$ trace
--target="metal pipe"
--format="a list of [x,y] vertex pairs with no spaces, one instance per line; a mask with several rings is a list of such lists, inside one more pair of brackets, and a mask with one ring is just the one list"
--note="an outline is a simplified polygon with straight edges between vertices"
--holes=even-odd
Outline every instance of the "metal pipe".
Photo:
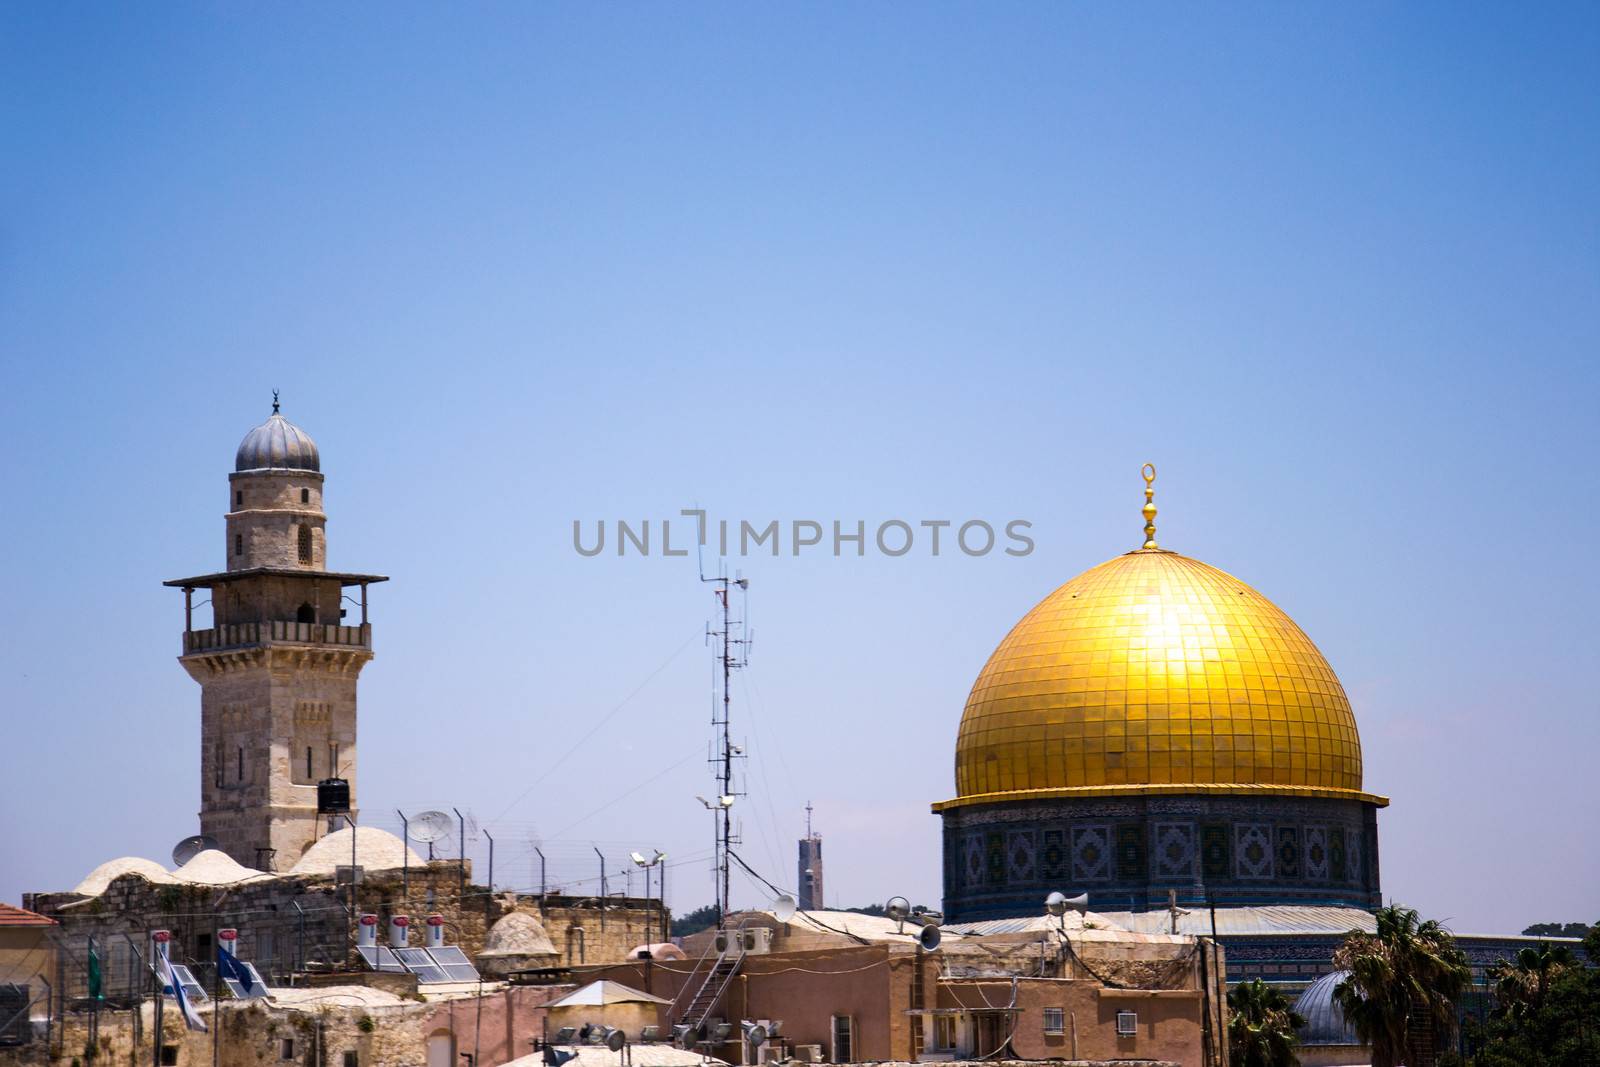
[[605,858],[596,845],[592,847],[600,860],[600,921],[602,930],[604,930],[607,889],[605,867]]
[[409,848],[409,826],[407,818],[399,808],[395,810],[402,822],[403,833],[402,838],[403,847],[402,852],[402,899],[408,898]]
[[459,835],[458,842],[459,869],[458,886],[458,907],[464,899],[466,882],[465,875],[465,842],[464,819],[459,810],[453,807],[452,811],[457,815]]
[[535,846],[534,851],[538,855],[540,864],[540,891],[541,903],[546,894],[546,859],[540,848]]

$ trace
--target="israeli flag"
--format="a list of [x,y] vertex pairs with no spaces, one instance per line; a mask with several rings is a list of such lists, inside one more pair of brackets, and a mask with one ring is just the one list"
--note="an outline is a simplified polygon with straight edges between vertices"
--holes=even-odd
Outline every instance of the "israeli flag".
[[195,1031],[206,1032],[208,1028],[191,1003],[181,981],[174,975],[170,962],[164,953],[157,952],[155,961],[157,974],[164,987],[164,991],[174,996],[182,1013],[188,1028]]

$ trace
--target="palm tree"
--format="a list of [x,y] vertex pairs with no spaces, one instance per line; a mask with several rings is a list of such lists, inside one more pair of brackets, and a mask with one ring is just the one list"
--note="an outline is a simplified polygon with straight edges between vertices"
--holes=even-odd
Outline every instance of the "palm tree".
[[1257,978],[1235,986],[1227,995],[1230,1012],[1228,1031],[1231,1067],[1296,1067],[1299,1061],[1294,1052],[1296,1041],[1295,1030],[1305,1024],[1305,1019],[1293,1011],[1282,993]]
[[1535,947],[1524,947],[1518,952],[1514,961],[1502,961],[1491,970],[1499,1005],[1496,1015],[1518,1020],[1536,1016],[1543,1003],[1551,981],[1577,962],[1569,947],[1562,945],[1552,946],[1547,942],[1541,942]]
[[1363,1041],[1372,1046],[1372,1067],[1394,1067],[1406,1061],[1408,1030],[1420,1023],[1436,1031],[1451,1032],[1456,1024],[1455,1003],[1471,983],[1471,972],[1451,933],[1435,920],[1421,920],[1416,910],[1390,904],[1376,912],[1376,932],[1351,931],[1333,957],[1334,967],[1351,972],[1334,990],[1334,998]]

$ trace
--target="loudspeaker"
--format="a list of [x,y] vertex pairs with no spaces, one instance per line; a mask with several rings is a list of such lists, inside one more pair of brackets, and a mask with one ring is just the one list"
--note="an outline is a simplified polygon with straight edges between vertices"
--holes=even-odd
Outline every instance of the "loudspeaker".
[[924,950],[931,951],[936,950],[941,941],[941,932],[939,927],[935,925],[925,925],[921,930],[918,937],[919,943]]

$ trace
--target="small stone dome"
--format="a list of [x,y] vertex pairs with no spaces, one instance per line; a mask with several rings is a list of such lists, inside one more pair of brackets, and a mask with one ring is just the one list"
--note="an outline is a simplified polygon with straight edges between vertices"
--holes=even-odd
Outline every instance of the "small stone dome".
[[1302,992],[1293,1007],[1293,1011],[1305,1018],[1306,1022],[1297,1035],[1301,1046],[1358,1046],[1363,1044],[1351,1023],[1346,1020],[1333,995],[1334,988],[1349,976],[1349,971],[1336,971],[1320,977]]
[[113,880],[127,874],[135,874],[154,884],[172,884],[175,880],[162,865],[154,861],[140,857],[127,856],[114,859],[101,864],[88,874],[72,892],[87,896],[98,896],[105,892]]
[[485,946],[479,956],[552,956],[557,954],[557,950],[537,917],[527,912],[515,911],[504,916],[491,927],[486,937]]
[[320,471],[320,460],[317,447],[309,435],[281,415],[275,394],[272,414],[265,422],[254,428],[245,436],[236,453],[236,472],[260,470],[289,470]]
[[[354,858],[356,866],[368,871],[398,870],[406,866],[421,868],[426,866],[426,861],[411,849],[396,835],[377,827],[361,826],[354,829],[355,841]],[[352,858],[352,829],[346,827],[323,837],[310,846],[289,871],[296,875],[325,876],[335,874],[339,866],[349,866]]]

